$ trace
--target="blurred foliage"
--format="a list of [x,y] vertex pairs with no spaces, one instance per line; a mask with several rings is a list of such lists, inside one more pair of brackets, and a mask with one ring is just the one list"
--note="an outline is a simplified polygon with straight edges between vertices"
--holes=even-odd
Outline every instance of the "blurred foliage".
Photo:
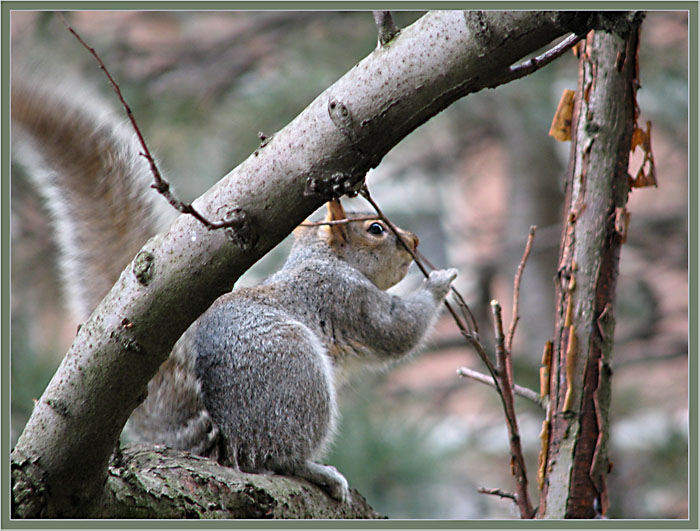
[[435,421],[412,417],[405,411],[382,410],[383,401],[379,395],[380,379],[370,377],[368,382],[364,382],[346,393],[342,405],[340,431],[326,460],[344,473],[350,484],[369,500],[379,513],[392,518],[420,518],[427,514],[436,514],[442,502],[435,488],[443,482],[450,461],[457,450],[444,448],[435,441]]
[[48,353],[26,349],[31,343],[28,336],[27,320],[32,316],[18,316],[13,313],[12,324],[11,349],[12,354],[11,371],[11,383],[12,387],[11,402],[11,440],[14,445],[33,408],[34,401],[39,398],[56,370],[56,352]]
[[[459,285],[480,321],[483,338],[489,340],[488,300],[498,297],[509,316],[511,284],[530,224],[539,225],[535,245],[522,282],[521,318],[514,344],[514,368],[517,382],[535,389],[542,346],[553,330],[553,285],[560,234],[561,184],[568,162],[568,144],[556,143],[546,135],[563,88],[576,88],[577,63],[569,53],[537,73],[509,85],[468,96],[420,127],[390,152],[368,178],[373,194],[392,218],[421,237],[421,248],[435,264],[460,267]],[[201,193],[258,147],[258,130],[271,136],[376,46],[376,28],[368,12],[101,12],[68,12],[71,22],[100,54],[119,82],[149,143],[181,197],[187,201]],[[628,209],[633,213],[628,241],[623,249],[616,312],[617,328],[613,386],[610,490],[612,518],[686,518],[688,509],[687,260],[688,21],[686,12],[649,11],[641,36],[640,123],[651,120],[659,189],[633,190]],[[339,437],[328,457],[378,510],[394,518],[514,518],[511,502],[476,494],[478,486],[512,489],[505,426],[497,397],[488,387],[455,378],[456,367],[466,365],[479,369],[474,353],[455,340],[454,328],[442,322],[428,346],[431,352],[381,377],[369,377],[344,393]],[[51,232],[36,196],[16,167],[12,172],[12,425],[15,438],[75,333],[75,325],[61,307],[52,262]],[[114,96],[93,60],[51,13],[12,11],[12,60],[56,76],[78,76],[116,106]],[[536,468],[541,411],[518,400],[519,421],[532,485]],[[281,265],[289,243],[285,241],[247,273],[238,284],[256,283]],[[395,21],[402,28],[422,14],[397,11]],[[351,208],[368,209],[359,200]]]

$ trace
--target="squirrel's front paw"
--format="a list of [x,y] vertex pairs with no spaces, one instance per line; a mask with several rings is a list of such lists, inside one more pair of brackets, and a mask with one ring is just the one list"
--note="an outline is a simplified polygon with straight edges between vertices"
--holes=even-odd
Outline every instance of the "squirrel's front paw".
[[427,281],[428,288],[438,300],[444,299],[450,289],[451,284],[458,275],[457,269],[453,268],[437,270],[431,272]]

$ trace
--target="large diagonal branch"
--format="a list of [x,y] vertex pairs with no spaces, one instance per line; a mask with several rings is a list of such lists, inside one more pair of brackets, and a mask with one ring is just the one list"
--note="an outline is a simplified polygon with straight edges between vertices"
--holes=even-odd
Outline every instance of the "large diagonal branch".
[[126,419],[144,395],[147,384],[184,330],[220,295],[230,289],[237,278],[333,194],[354,188],[388,151],[413,130],[459,98],[488,86],[517,61],[567,32],[580,32],[593,19],[588,14],[544,12],[431,12],[406,29],[388,46],[377,49],[318,97],[302,113],[193,204],[205,216],[214,219],[238,218],[240,222],[235,235],[209,231],[189,216],[180,216],[166,232],[149,241],[124,271],[113,288],[82,327],[53,379],[36,405],[13,454],[14,514],[18,516],[82,516],[76,509],[99,502],[109,459]]

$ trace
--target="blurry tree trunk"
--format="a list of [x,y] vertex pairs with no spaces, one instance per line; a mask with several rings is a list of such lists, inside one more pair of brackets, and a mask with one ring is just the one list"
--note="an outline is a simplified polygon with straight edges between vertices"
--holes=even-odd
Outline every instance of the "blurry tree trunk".
[[591,32],[580,52],[579,78],[572,124],[572,143],[570,165],[567,181],[565,219],[560,249],[557,289],[557,318],[550,375],[549,406],[545,427],[550,435],[542,453],[546,458],[545,467],[540,470],[542,485],[539,518],[592,518],[606,513],[608,505],[606,479],[610,465],[607,454],[608,417],[614,325],[613,308],[620,249],[624,239],[628,215],[625,207],[629,191],[628,163],[632,136],[636,119],[636,91],[638,87],[638,27],[622,37],[612,33]]
[[[551,107],[532,102],[524,108],[514,109],[507,113],[499,113],[501,133],[508,148],[508,214],[505,221],[505,228],[507,250],[506,259],[500,266],[503,278],[510,278],[516,270],[523,251],[522,247],[531,224],[541,229],[556,226],[560,223],[563,197],[561,181],[563,170],[555,151],[555,142],[543,141],[544,131],[537,129],[539,112],[551,114]],[[551,337],[554,312],[554,302],[551,296],[553,278],[556,272],[557,254],[556,237],[548,238],[539,230],[532,253],[527,263],[520,288],[520,304],[528,310],[521,312],[514,348],[516,358],[522,356],[535,363],[539,361],[543,344]],[[544,71],[539,81],[543,88],[554,81],[550,72]]]

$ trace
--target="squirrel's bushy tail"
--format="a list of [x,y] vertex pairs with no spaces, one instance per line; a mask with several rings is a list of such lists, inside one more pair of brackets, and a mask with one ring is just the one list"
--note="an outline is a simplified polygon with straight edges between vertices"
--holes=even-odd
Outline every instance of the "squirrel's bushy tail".
[[165,200],[150,188],[152,178],[147,161],[140,154],[140,146],[127,120],[119,118],[108,106],[82,87],[56,86],[51,83],[24,80],[13,74],[11,96],[13,159],[23,165],[31,178],[39,183],[38,187],[50,212],[59,250],[59,265],[65,285],[68,305],[78,319],[84,320],[112,286],[128,262],[151,236],[163,229],[174,216]]
[[[106,104],[82,87],[31,82],[13,72],[11,102],[14,162],[20,163],[35,182],[51,214],[58,250],[58,261],[65,285],[66,299],[77,320],[85,320],[116,281],[118,276],[147,240],[165,227],[177,214],[150,186],[153,181],[148,162],[140,155],[141,147],[127,119],[122,119]],[[173,355],[150,383],[148,399],[132,414],[128,438],[165,444],[216,458],[218,454],[218,429],[214,426],[202,402],[199,383],[192,367],[194,357],[186,337],[178,342]]]

